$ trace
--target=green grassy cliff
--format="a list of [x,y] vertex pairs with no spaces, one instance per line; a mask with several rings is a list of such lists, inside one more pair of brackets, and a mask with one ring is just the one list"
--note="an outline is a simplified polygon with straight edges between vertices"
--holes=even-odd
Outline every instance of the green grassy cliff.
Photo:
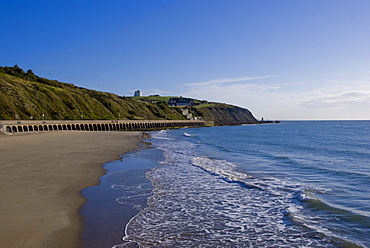
[[[72,84],[64,83],[39,77],[34,74],[31,70],[25,72],[17,66],[12,67],[0,67],[0,120],[29,119],[34,119],[38,120],[43,119],[62,120],[75,119],[129,119],[133,120],[148,119],[156,120],[160,119],[179,120],[184,119],[181,108],[177,107],[170,107],[167,103],[169,97],[161,97],[157,96],[153,98],[127,97],[123,97],[110,93],[96,91],[78,87]],[[204,102],[189,111],[195,116],[202,117],[207,120],[212,120],[218,125],[226,125],[248,123],[253,123],[258,122],[248,110],[233,106],[224,104],[214,103],[209,104]]]

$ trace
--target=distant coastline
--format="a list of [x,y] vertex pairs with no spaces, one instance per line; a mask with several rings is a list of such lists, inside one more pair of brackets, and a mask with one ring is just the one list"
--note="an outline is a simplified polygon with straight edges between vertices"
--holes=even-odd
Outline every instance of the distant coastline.
[[189,98],[161,96],[157,95],[149,96],[135,96],[130,97],[117,95],[112,93],[96,91],[76,86],[70,83],[64,83],[40,77],[36,75],[30,70],[25,71],[16,65],[12,67],[0,67],[0,120],[40,120],[44,121],[59,120],[129,120],[136,121],[159,120],[201,120],[212,122],[216,125],[230,125],[255,124],[259,122],[248,109],[224,103],[211,102]]

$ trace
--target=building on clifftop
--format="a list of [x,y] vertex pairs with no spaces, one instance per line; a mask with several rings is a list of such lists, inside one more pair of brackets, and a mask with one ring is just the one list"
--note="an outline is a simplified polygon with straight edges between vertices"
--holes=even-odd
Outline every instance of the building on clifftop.
[[136,90],[134,94],[134,96],[142,96],[142,92],[140,90]]
[[173,98],[169,99],[168,104],[171,106],[192,106],[196,105],[195,101],[193,99],[180,97],[181,98]]

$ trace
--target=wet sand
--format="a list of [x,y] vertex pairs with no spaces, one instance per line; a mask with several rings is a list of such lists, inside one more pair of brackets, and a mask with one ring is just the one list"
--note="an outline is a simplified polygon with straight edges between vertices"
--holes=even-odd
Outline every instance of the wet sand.
[[81,232],[83,225],[82,219],[78,212],[85,200],[79,193],[82,189],[99,183],[99,177],[105,173],[101,163],[119,159],[120,155],[138,147],[140,132],[90,132],[66,131],[64,132],[44,132],[36,134],[10,136],[0,135],[0,243],[2,247],[70,247],[82,247]]

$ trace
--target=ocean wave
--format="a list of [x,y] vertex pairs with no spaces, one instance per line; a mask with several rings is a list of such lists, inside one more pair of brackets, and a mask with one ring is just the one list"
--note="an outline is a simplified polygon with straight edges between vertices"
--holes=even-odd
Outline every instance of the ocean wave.
[[229,181],[239,181],[241,182],[248,178],[252,178],[253,177],[245,173],[234,170],[238,167],[236,165],[230,162],[223,160],[213,160],[206,157],[194,157],[192,160],[192,164],[201,168],[208,172],[212,173],[225,179]]
[[239,165],[225,160],[211,159],[205,156],[197,156],[196,152],[198,145],[185,141],[172,141],[161,137],[161,141],[157,144],[157,148],[162,150],[165,160],[157,167],[148,172],[147,176],[151,181],[154,188],[153,195],[148,198],[148,206],[132,219],[126,228],[125,241],[135,242],[123,245],[140,244],[140,247],[213,247],[290,247],[294,246],[305,247],[319,246],[324,247],[336,247],[330,240],[330,236],[324,235],[308,222],[305,226],[294,224],[297,220],[306,221],[300,214],[303,208],[302,204],[307,198],[304,187],[283,179],[273,178],[255,178],[239,170]]

